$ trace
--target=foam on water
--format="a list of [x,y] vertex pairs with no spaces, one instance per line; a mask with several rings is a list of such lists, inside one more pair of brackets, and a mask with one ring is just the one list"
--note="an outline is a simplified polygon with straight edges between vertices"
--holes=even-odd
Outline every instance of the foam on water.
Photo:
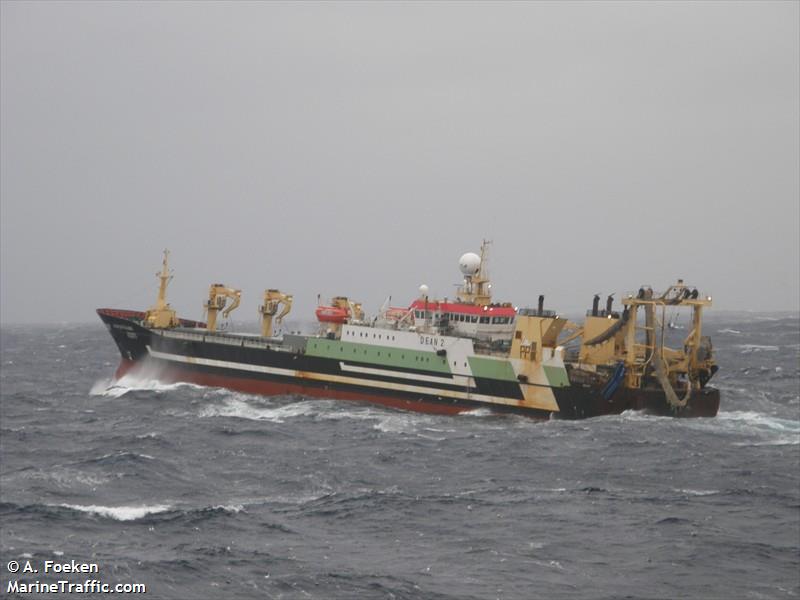
[[103,517],[121,521],[128,521],[140,519],[150,514],[165,512],[171,509],[173,506],[163,504],[146,506],[123,506],[113,507],[93,505],[86,506],[66,504],[61,504],[59,506],[73,510],[97,515]]
[[478,408],[472,410],[466,411],[459,413],[459,416],[474,417],[488,417],[495,416],[491,410],[487,408]]
[[268,421],[276,423],[282,423],[287,419],[304,416],[312,416],[318,413],[313,401],[303,401],[290,403],[278,406],[259,406],[247,401],[237,394],[232,394],[220,405],[209,406],[202,409],[199,416],[204,418],[215,417],[229,417],[261,421]]
[[[377,423],[374,425],[374,429],[387,433],[416,434],[422,425],[428,424],[433,420],[430,416],[417,413],[398,413],[396,414],[390,414],[379,419]],[[424,436],[428,438],[434,436]]]
[[739,447],[752,446],[777,446],[800,445],[800,420],[780,418],[753,411],[721,411],[716,418],[692,420],[684,425],[693,429],[726,434],[733,436],[751,436],[756,439],[751,439],[732,441],[731,445]]
[[204,389],[203,387],[194,384],[181,382],[175,383],[164,383],[156,379],[141,378],[136,376],[128,375],[124,375],[120,380],[106,379],[96,381],[92,386],[89,393],[92,396],[100,396],[112,398],[119,398],[132,391],[146,391],[158,393],[167,393],[182,388]]
[[747,344],[738,344],[734,346],[740,348],[742,354],[747,354],[755,352],[779,352],[780,349],[779,346],[771,345]]
[[800,435],[800,420],[787,419],[770,416],[763,413],[752,411],[722,411],[717,415],[716,420],[724,426],[729,425],[736,427],[742,427],[763,430],[771,430],[783,433],[788,433]]
[[675,489],[673,491],[692,496],[709,496],[714,495],[719,493],[719,490],[706,490],[684,489]]

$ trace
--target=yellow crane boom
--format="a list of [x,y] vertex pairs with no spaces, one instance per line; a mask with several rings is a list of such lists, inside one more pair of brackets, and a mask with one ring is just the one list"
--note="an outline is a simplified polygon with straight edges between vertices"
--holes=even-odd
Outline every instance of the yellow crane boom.
[[[262,318],[262,324],[261,335],[264,337],[271,337],[273,333],[272,327],[273,317],[279,325],[283,319],[291,310],[293,299],[292,295],[285,294],[276,289],[267,289],[264,293],[264,304],[258,308]],[[283,309],[279,315],[275,318],[279,306],[283,305]]]
[[[223,318],[227,318],[231,312],[239,306],[241,299],[241,290],[226,287],[222,284],[215,283],[210,286],[208,299],[204,305],[204,307],[208,314],[207,327],[208,331],[216,331],[217,316],[221,310]],[[229,298],[232,302],[226,307]]]

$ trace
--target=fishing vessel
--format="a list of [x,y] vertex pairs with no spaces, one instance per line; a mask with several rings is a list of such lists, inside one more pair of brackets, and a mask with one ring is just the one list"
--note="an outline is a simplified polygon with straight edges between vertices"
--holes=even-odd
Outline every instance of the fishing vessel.
[[[343,295],[316,306],[317,331],[309,334],[275,332],[274,327],[291,311],[293,296],[272,288],[265,290],[259,311],[261,334],[235,333],[218,329],[218,317],[226,318],[240,304],[241,290],[214,283],[204,304],[206,322],[180,319],[165,298],[172,275],[164,251],[157,302],[147,311],[102,308],[97,310],[122,354],[115,378],[143,368],[163,382],[186,382],[263,395],[297,395],[370,402],[394,408],[449,415],[479,409],[544,418],[579,419],[634,410],[679,417],[709,417],[718,414],[720,391],[707,384],[717,370],[710,338],[702,334],[703,311],[713,300],[679,280],[660,293],[645,285],[623,296],[620,309],[615,311],[612,294],[602,309],[597,294],[581,325],[545,308],[543,295],[531,308],[493,301],[487,266],[488,242],[484,241],[479,253],[467,252],[458,261],[463,280],[454,299],[433,299],[426,284],[406,307],[391,306],[388,300],[371,319],[360,304]],[[689,333],[670,348],[673,317],[667,318],[667,310],[690,312]]]

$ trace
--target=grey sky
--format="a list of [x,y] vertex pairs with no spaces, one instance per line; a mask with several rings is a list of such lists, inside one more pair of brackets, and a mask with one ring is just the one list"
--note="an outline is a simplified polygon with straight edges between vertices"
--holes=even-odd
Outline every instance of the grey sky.
[[496,299],[529,306],[544,292],[550,307],[568,311],[589,306],[593,293],[631,290],[646,282],[662,289],[679,276],[713,294],[719,309],[798,309],[800,246],[800,3],[644,2],[371,4],[3,2],[0,108],[1,263],[0,321],[91,321],[95,307],[144,308],[154,300],[161,249],[170,247],[175,275],[169,298],[182,316],[199,317],[209,283],[220,282],[244,289],[238,319],[254,319],[265,287],[295,294],[294,318],[311,318],[317,294],[354,296],[373,314],[389,293],[397,306],[409,303],[423,281],[437,296],[453,296],[459,255],[478,248],[483,236],[494,240],[490,266]]

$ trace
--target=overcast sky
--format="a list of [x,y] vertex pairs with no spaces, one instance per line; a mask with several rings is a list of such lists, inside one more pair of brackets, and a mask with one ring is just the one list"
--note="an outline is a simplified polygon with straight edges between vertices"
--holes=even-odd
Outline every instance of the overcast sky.
[[493,239],[490,267],[496,299],[532,306],[543,292],[549,307],[566,311],[589,307],[593,294],[629,291],[646,282],[661,290],[680,277],[710,293],[719,309],[799,310],[800,214],[800,2],[351,3],[2,2],[0,141],[2,322],[91,321],[98,306],[144,309],[155,299],[162,248],[170,247],[175,275],[169,298],[182,316],[198,318],[210,283],[221,282],[244,290],[237,319],[254,319],[264,288],[276,287],[295,296],[294,318],[312,318],[317,296],[351,295],[373,314],[390,293],[398,306],[410,302],[423,282],[438,296],[453,296],[461,253],[478,250],[482,238]]

